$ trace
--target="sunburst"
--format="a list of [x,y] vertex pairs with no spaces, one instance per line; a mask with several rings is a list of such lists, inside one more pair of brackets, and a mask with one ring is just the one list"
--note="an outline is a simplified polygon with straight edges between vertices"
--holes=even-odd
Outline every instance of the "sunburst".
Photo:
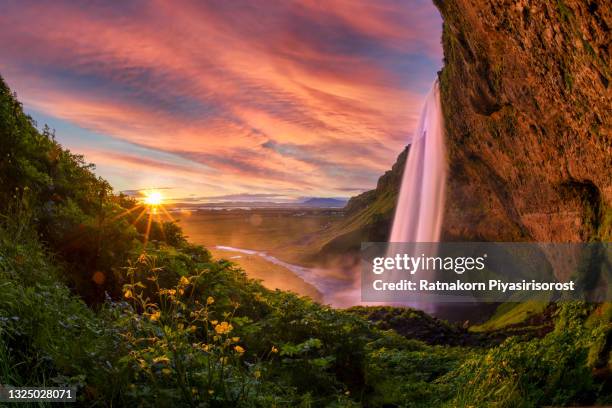
[[145,205],[147,205],[154,208],[162,204],[164,200],[164,198],[160,191],[153,190],[145,192],[145,196],[143,201]]
[[131,224],[136,225],[143,217],[147,216],[146,227],[144,234],[144,249],[146,252],[146,247],[151,230],[152,222],[154,221],[158,222],[162,234],[165,239],[165,234],[163,221],[168,221],[175,222],[175,220],[169,212],[165,209],[164,203],[166,200],[162,193],[157,190],[144,190],[142,199],[133,207],[115,216],[110,220],[115,220],[127,216],[132,213],[136,213],[138,214]]

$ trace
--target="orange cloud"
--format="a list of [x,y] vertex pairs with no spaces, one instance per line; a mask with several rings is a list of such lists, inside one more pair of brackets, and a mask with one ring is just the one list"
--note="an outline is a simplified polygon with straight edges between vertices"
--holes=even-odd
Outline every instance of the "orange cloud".
[[126,175],[118,185],[136,178],[125,178],[131,169],[141,169],[160,178],[184,184],[186,189],[198,194],[214,194],[215,188],[224,193],[279,190],[338,196],[350,186],[372,187],[378,175],[388,167],[408,140],[421,104],[421,99],[440,64],[440,19],[432,4],[425,2],[361,2],[337,0],[322,3],[309,0],[290,2],[141,2],[108,5],[100,3],[78,8],[71,2],[36,3],[21,2],[0,6],[0,72],[18,92],[28,108],[81,128],[184,160],[185,165],[169,164],[141,153],[113,151],[103,144],[88,146],[86,158],[113,169],[110,182],[119,173]]

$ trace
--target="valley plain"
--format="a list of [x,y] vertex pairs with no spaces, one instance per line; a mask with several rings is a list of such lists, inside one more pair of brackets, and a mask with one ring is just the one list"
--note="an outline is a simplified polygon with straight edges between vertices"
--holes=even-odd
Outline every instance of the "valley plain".
[[[269,261],[259,254],[264,253],[285,262],[300,267],[313,266],[312,260],[315,250],[311,244],[312,237],[321,232],[330,229],[334,223],[342,218],[342,211],[337,209],[270,208],[258,209],[237,209],[178,209],[172,213],[191,242],[203,245],[218,259],[226,259],[243,268],[251,278],[261,280],[264,285],[270,289],[288,290],[299,294],[308,296],[315,300],[322,300],[321,293],[312,285],[306,282],[286,267]],[[238,250],[252,251],[256,254]]]

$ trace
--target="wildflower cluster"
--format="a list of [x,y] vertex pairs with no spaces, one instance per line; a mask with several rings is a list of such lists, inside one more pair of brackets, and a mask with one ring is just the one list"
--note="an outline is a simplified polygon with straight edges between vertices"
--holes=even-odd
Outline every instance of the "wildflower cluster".
[[[231,401],[237,404],[247,399],[255,398],[263,369],[256,359],[247,366],[241,361],[248,350],[235,331],[240,319],[233,317],[240,304],[234,303],[230,311],[215,311],[215,298],[211,295],[200,301],[197,288],[200,276],[205,272],[191,276],[181,276],[174,286],[165,288],[160,285],[162,268],[158,267],[154,256],[144,255],[126,269],[130,283],[124,286],[123,295],[127,305],[122,316],[129,324],[122,322],[121,326],[131,328],[122,334],[128,345],[129,353],[123,362],[132,370],[132,385],[129,390],[135,398],[151,397],[175,389],[182,390],[177,396],[181,401],[187,400],[194,404],[218,400]],[[141,268],[148,271],[147,284],[134,280]],[[143,387],[145,383],[155,385],[154,389]]]

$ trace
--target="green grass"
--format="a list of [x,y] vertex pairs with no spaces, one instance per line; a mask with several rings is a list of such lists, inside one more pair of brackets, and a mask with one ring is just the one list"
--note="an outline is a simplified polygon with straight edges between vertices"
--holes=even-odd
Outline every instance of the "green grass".
[[[553,332],[541,339],[535,339],[527,342],[514,337],[474,358],[470,359],[456,370],[446,375],[441,381],[454,382],[461,385],[457,393],[448,406],[480,406],[525,407],[548,405],[566,406],[581,398],[584,404],[593,404],[598,402],[594,390],[598,387],[593,381],[588,364],[588,349],[593,340],[584,330],[584,318],[590,309],[577,305],[566,305],[561,310],[557,326]],[[605,396],[598,401],[604,403],[609,400],[609,396]]]
[[544,311],[548,304],[547,302],[527,301],[528,302],[514,303],[507,303],[500,305],[492,317],[486,322],[483,324],[473,326],[469,329],[475,332],[482,332],[502,329],[512,325],[522,323],[531,317]]

